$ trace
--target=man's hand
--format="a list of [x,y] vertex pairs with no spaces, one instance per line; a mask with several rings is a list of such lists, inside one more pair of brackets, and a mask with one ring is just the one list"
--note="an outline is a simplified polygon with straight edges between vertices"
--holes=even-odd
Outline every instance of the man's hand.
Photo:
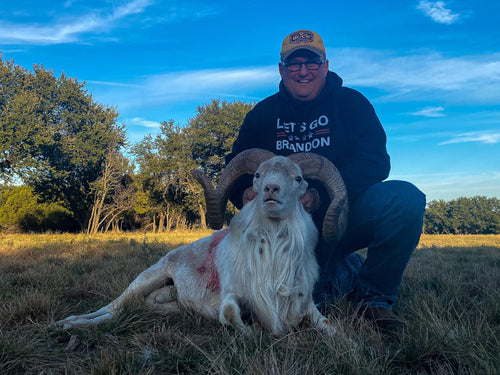
[[320,203],[319,195],[316,189],[308,189],[304,195],[302,196],[301,201],[306,212],[310,213],[311,214],[316,211],[319,207]]
[[243,206],[247,204],[250,201],[254,199],[257,195],[257,194],[253,189],[252,187],[247,187],[249,188],[246,188],[243,194],[242,199]]

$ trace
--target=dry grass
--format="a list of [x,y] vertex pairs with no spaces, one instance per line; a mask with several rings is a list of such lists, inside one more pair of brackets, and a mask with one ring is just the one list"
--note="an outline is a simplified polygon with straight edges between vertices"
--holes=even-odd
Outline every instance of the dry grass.
[[166,233],[145,233],[139,232],[111,233],[91,235],[83,234],[2,234],[0,231],[0,254],[12,254],[20,250],[35,247],[42,247],[65,244],[80,245],[93,241],[98,242],[118,242],[122,243],[125,241],[136,242],[146,244],[158,242],[163,242],[171,245],[176,246],[194,241],[202,237],[210,235],[214,231],[210,230],[186,230],[184,231],[173,231]]
[[433,248],[431,247],[441,248],[445,247],[450,248],[456,247],[460,248],[469,247],[496,247],[500,248],[500,235],[451,235],[453,234],[445,235],[433,235],[423,234],[420,239],[419,248]]
[[500,236],[424,236],[408,267],[395,309],[407,322],[407,329],[399,336],[381,336],[368,326],[353,319],[354,307],[346,300],[332,306],[329,317],[341,327],[340,334],[333,338],[324,337],[310,327],[302,327],[299,331],[281,338],[275,338],[259,331],[252,337],[242,337],[239,333],[189,312],[161,318],[150,313],[139,300],[131,302],[117,318],[98,327],[83,330],[59,331],[50,326],[54,321],[70,314],[87,312],[98,308],[112,300],[143,270],[173,248],[206,235],[211,232],[180,232],[167,234],[73,235],[0,235],[0,374],[9,374],[249,374],[497,374],[500,351]]

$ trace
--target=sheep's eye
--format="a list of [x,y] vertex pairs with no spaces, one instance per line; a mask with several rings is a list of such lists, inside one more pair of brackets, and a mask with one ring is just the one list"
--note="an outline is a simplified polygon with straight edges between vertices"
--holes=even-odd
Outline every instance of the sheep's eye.
[[260,179],[260,173],[255,173],[254,177],[258,179],[259,177]]
[[296,181],[300,183],[302,181],[302,177],[301,176],[297,176],[295,179]]

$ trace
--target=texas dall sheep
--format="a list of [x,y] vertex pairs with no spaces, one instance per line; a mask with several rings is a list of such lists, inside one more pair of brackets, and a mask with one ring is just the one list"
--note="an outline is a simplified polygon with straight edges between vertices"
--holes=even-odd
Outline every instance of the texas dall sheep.
[[140,274],[118,298],[94,313],[69,317],[58,322],[58,326],[64,328],[80,327],[96,324],[113,317],[127,299],[136,296],[144,296],[148,305],[163,314],[175,312],[184,307],[191,308],[204,315],[248,333],[252,330],[242,319],[242,312],[251,317],[253,321],[274,334],[286,334],[306,317],[319,328],[330,333],[335,331],[315,306],[312,297],[313,287],[318,276],[318,266],[313,252],[318,239],[318,232],[310,216],[304,209],[300,201],[308,186],[304,178],[314,178],[323,182],[332,200],[324,220],[325,224],[323,233],[328,240],[334,241],[341,236],[346,224],[347,203],[345,188],[336,168],[324,158],[313,154],[297,154],[289,157],[277,156],[265,150],[253,149],[242,152],[231,161],[222,174],[216,189],[211,184],[205,176],[198,172],[193,173],[204,188],[207,205],[207,217],[210,225],[216,229],[222,227],[222,220],[229,193],[236,180],[245,173],[253,174],[253,188],[257,193],[256,198],[244,206],[232,220],[229,227],[191,244],[174,249],[152,266]]

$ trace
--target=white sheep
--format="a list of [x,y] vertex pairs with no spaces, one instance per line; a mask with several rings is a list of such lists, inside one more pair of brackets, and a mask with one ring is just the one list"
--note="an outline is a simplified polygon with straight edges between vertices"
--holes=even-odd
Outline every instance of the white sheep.
[[[245,173],[254,173],[253,188],[257,193],[257,197],[242,208],[232,220],[229,227],[216,232],[210,236],[173,250],[139,275],[119,297],[96,312],[77,316],[71,316],[55,323],[65,329],[96,324],[113,317],[127,299],[137,296],[145,297],[147,304],[157,311],[164,314],[176,312],[181,308],[190,308],[202,314],[247,333],[252,329],[242,319],[242,313],[249,315],[253,321],[274,334],[284,334],[295,328],[306,317],[320,329],[331,334],[336,330],[313,304],[312,293],[318,274],[318,266],[313,252],[318,239],[318,232],[310,216],[304,209],[300,201],[308,186],[298,164],[305,164],[315,178],[320,172],[332,198],[332,204],[324,220],[337,223],[328,235],[330,239],[339,237],[345,227],[346,207],[345,189],[337,171],[326,159],[310,154],[299,155],[296,163],[289,158],[273,155],[262,150],[249,150],[238,155],[228,166],[222,175],[216,191],[203,175],[197,172],[196,177],[205,188],[208,211],[207,216],[212,226],[220,226],[230,188],[238,177]],[[308,164],[313,160],[322,164],[315,167]],[[255,172],[255,164],[260,165]]]

